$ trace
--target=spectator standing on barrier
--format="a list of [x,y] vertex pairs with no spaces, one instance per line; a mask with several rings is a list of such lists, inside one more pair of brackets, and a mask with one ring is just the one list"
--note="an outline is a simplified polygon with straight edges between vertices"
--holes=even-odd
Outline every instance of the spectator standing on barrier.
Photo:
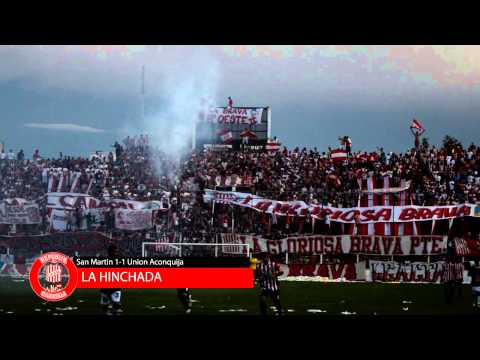
[[352,147],[352,141],[350,137],[348,136],[344,136],[343,141],[347,155],[347,156],[351,157],[352,155],[352,151],[351,153]]

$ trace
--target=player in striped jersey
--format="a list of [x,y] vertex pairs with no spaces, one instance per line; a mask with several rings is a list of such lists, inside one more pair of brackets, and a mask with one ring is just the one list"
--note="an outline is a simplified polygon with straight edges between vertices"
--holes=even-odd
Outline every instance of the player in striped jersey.
[[256,266],[256,275],[261,289],[260,298],[260,310],[262,315],[267,315],[267,298],[271,299],[275,306],[279,315],[283,315],[283,310],[280,301],[278,276],[283,274],[281,273],[279,265],[274,261],[271,258],[268,253],[261,253],[261,261]]
[[445,299],[447,304],[451,304],[453,301],[455,290],[457,290],[457,297],[462,297],[462,288],[463,278],[464,264],[458,260],[455,256],[448,256],[444,265],[442,281],[443,280],[444,285],[444,291]]

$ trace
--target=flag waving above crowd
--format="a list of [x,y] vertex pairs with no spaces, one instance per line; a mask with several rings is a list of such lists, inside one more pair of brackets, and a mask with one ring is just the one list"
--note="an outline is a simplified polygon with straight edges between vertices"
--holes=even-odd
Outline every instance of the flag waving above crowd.
[[425,130],[423,126],[418,120],[414,118],[411,123],[410,127],[411,129],[415,129],[421,132],[423,132]]

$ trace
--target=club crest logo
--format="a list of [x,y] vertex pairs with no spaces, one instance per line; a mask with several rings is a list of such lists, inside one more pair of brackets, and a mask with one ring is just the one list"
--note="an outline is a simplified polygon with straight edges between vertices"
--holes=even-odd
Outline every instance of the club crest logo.
[[65,299],[71,295],[76,288],[78,275],[76,266],[70,258],[62,253],[54,252],[50,252],[42,255],[33,262],[30,274],[30,284],[34,292],[41,298],[47,301],[60,301]]

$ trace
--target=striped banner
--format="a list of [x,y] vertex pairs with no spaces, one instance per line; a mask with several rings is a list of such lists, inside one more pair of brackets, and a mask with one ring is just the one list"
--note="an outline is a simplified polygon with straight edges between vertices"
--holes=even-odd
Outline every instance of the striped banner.
[[[393,184],[391,178],[387,176],[380,179],[372,177],[357,180],[362,194],[360,195],[358,203],[359,207],[388,206],[406,206],[411,204],[411,195],[410,182],[402,179],[399,184]],[[355,226],[356,231],[351,231],[347,233],[353,233],[361,235],[392,235],[396,236],[403,235],[416,235],[415,222],[407,223],[380,223],[360,224]]]
[[80,172],[76,172],[73,178],[73,181],[70,190],[71,193],[74,193],[77,188],[78,187],[81,175],[81,173]]
[[60,178],[57,189],[56,193],[57,192],[62,192],[62,190],[64,185],[65,179],[63,173],[60,177]]
[[93,176],[90,180],[88,187],[86,191],[86,194],[89,194],[93,185],[93,180],[94,182]]
[[48,180],[48,185],[47,192],[55,192],[56,181],[56,177],[54,175],[50,174]]

